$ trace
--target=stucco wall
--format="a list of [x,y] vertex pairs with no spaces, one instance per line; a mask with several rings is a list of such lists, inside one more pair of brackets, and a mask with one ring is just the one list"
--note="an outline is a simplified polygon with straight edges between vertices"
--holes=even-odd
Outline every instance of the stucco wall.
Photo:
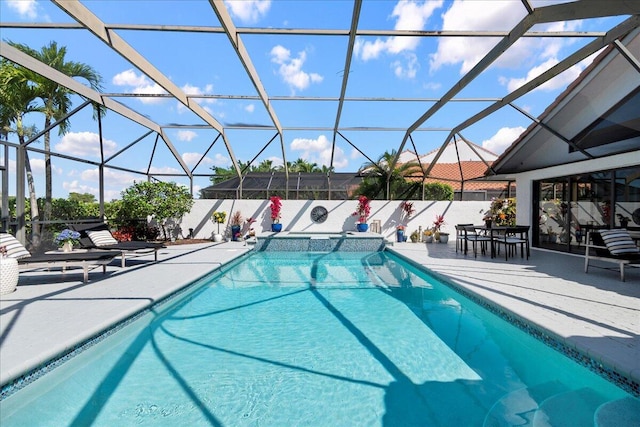
[[[357,206],[357,200],[338,201],[310,200],[282,200],[281,222],[285,231],[310,232],[332,232],[355,231],[357,218],[352,215]],[[257,220],[252,226],[256,233],[270,232],[271,222],[269,204],[268,200],[196,200],[190,213],[184,216],[180,225],[184,237],[188,236],[189,228],[193,228],[195,238],[212,238],[218,227],[211,219],[213,211],[227,211],[227,222],[219,228],[224,235],[230,215],[238,209],[246,220],[249,216]],[[451,202],[437,201],[414,201],[414,207],[416,211],[407,223],[407,235],[420,226],[424,228],[431,227],[436,215],[444,213],[446,223],[442,231],[455,233],[455,224],[462,223],[482,224],[481,210],[486,210],[490,206],[490,201],[457,201]],[[377,219],[381,221],[382,233],[385,237],[393,239],[400,220],[400,201],[371,201],[371,209],[370,224]],[[329,213],[328,219],[322,224],[314,224],[310,217],[311,210],[318,205],[325,207]]]

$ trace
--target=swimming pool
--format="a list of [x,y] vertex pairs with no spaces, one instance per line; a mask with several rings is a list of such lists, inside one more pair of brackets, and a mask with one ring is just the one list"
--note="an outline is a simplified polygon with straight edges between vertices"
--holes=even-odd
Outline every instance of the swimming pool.
[[429,275],[391,254],[346,252],[317,253],[257,252],[199,282],[179,298],[152,311],[0,402],[0,425],[24,425],[271,425],[372,425],[557,425],[569,419],[572,425],[593,425],[593,419],[623,405],[628,394],[453,291]]

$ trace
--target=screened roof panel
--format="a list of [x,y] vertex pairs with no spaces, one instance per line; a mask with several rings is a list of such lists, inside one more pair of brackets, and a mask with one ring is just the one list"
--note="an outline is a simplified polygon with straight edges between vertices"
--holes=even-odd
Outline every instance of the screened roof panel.
[[[456,2],[334,1],[180,1],[152,0],[143,2],[77,1],[36,2],[32,8],[17,8],[14,2],[0,2],[2,38],[26,44],[37,50],[53,39],[67,48],[67,60],[83,62],[102,74],[104,88],[89,97],[112,108],[102,124],[103,137],[115,143],[113,150],[122,150],[150,129],[154,136],[126,150],[121,165],[138,161],[135,170],[146,170],[150,158],[139,158],[159,134],[166,148],[153,162],[159,170],[192,159],[212,159],[210,164],[231,167],[239,160],[294,160],[300,157],[340,171],[355,171],[368,159],[376,159],[386,151],[411,149],[411,135],[422,155],[448,142],[447,129],[455,128],[473,142],[503,149],[518,137],[517,132],[532,123],[534,118],[511,110],[508,101],[536,117],[583,71],[593,57],[583,61],[568,60],[577,50],[589,46],[586,57],[637,27],[638,2],[597,2],[582,0],[576,5],[561,1]],[[45,64],[35,64],[9,49],[2,43],[2,56],[67,85]],[[71,118],[72,129],[96,135],[101,131],[85,111]],[[183,141],[173,126],[206,126],[210,134]],[[553,78],[551,72],[532,84],[530,80],[557,63],[568,70]],[[168,97],[141,98],[139,94],[162,93],[165,86]],[[509,99],[491,111],[485,109],[495,104],[487,99]],[[205,155],[212,140],[220,133],[225,136]],[[71,156],[78,148],[64,148],[59,154]],[[74,108],[84,100],[74,96]],[[41,125],[41,120],[29,117],[33,124]],[[628,64],[639,59],[620,59]],[[372,132],[371,126],[387,129]],[[436,135],[424,129],[439,129]]]

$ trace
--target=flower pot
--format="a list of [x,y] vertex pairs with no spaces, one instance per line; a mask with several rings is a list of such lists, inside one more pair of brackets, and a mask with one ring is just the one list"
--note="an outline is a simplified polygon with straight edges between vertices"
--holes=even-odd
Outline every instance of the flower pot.
[[440,237],[439,239],[440,243],[448,243],[449,235],[445,233],[440,233]]
[[73,250],[73,243],[68,241],[63,243],[62,248],[63,252],[72,252]]
[[491,227],[492,229],[492,220],[485,220],[485,227],[490,229]]
[[214,234],[213,239],[214,242],[222,242],[222,235],[220,234]]
[[6,294],[14,292],[16,288],[18,282],[19,274],[17,259],[8,257],[4,257],[0,255],[0,294]]
[[433,235],[425,235],[424,238],[425,243],[432,243],[433,239]]
[[404,240],[404,230],[397,230],[396,234],[397,240],[397,242],[403,242]]
[[241,227],[238,225],[232,225],[231,228],[231,235],[232,241],[238,241],[240,236],[239,237]]
[[282,224],[280,223],[273,223],[272,225],[271,223],[271,228],[272,232],[278,232],[282,231]]
[[360,232],[366,232],[368,229],[368,224],[364,223],[358,223],[357,226],[357,230]]

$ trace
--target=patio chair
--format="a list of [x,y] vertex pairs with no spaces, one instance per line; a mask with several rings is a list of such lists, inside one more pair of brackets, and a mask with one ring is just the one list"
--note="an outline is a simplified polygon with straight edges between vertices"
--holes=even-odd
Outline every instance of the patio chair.
[[80,243],[83,248],[99,250],[116,250],[120,251],[122,268],[126,267],[126,255],[139,255],[154,252],[154,261],[158,262],[158,250],[165,247],[163,243],[157,242],[129,241],[118,242],[111,233],[107,224],[103,222],[91,223],[68,224],[68,228],[80,232]]
[[625,282],[625,267],[628,265],[640,265],[640,249],[636,245],[628,231],[625,229],[613,229],[611,230],[594,230],[588,232],[585,247],[585,273],[588,273],[590,260],[596,260],[618,264],[620,272],[620,280]]
[[471,225],[472,226],[464,226],[464,252],[466,256],[468,245],[468,241],[472,243],[474,254],[474,258],[477,258],[477,248],[479,242],[480,248],[482,254],[486,254],[487,244],[491,242],[491,236],[477,232],[475,226]]
[[502,228],[498,228],[499,231],[497,235],[493,237],[493,244],[495,244],[497,253],[499,253],[500,245],[505,245],[505,260],[508,260],[509,254],[517,254],[517,246],[520,245],[521,258],[523,258],[526,251],[526,259],[528,260],[530,255],[529,234],[530,226],[509,226]]
[[7,250],[7,256],[17,259],[19,269],[58,268],[62,268],[63,273],[69,267],[82,267],[83,271],[83,280],[84,284],[88,284],[88,273],[90,268],[100,265],[103,267],[103,273],[106,273],[106,265],[110,263],[121,252],[112,250],[108,251],[81,251],[32,254],[13,236],[7,233],[0,233],[0,246],[4,246]]
[[466,240],[466,234],[465,227],[469,227],[474,225],[470,223],[468,224],[459,224],[455,225],[456,235],[456,252],[457,254],[459,248],[462,251],[464,251],[465,246],[463,246]]

